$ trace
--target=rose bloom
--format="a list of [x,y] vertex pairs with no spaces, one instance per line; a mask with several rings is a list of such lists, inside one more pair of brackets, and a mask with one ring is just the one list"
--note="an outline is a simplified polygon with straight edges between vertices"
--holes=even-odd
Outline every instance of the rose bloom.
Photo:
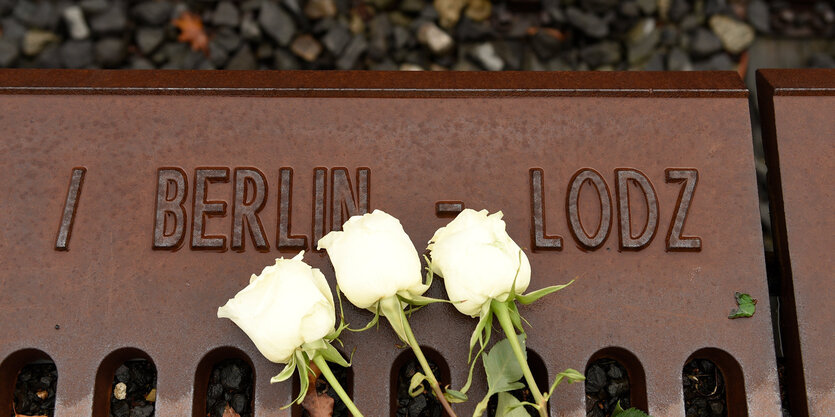
[[437,230],[427,247],[430,251],[432,271],[443,277],[448,296],[460,312],[474,317],[479,315],[483,305],[494,299],[506,301],[515,280],[515,292],[519,294],[526,290],[530,282],[531,268],[527,257],[517,244],[507,234],[501,211],[488,215],[487,210],[475,211],[471,209],[465,209],[448,225]]
[[293,357],[294,351],[303,344],[319,340],[334,330],[335,322],[335,309],[333,297],[324,275],[317,269],[311,267],[302,261],[304,251],[291,259],[276,259],[276,265],[265,267],[260,275],[252,275],[249,285],[243,289],[223,306],[218,309],[217,316],[221,318],[229,318],[245,332],[255,344],[258,349],[268,360],[278,363],[286,363]]
[[332,231],[318,241],[318,249],[326,249],[334,267],[339,288],[346,296],[351,303],[360,308],[372,308],[382,299],[403,292],[414,295],[421,295],[429,288],[422,283],[420,258],[413,244],[398,219],[380,210],[375,210],[371,213],[352,217],[343,225],[343,231]]

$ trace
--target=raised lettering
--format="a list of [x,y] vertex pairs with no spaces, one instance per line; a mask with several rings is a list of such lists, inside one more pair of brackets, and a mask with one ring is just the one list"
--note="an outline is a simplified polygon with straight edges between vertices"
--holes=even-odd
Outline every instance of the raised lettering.
[[258,214],[264,207],[268,193],[268,188],[264,174],[255,168],[236,168],[234,172],[235,180],[235,192],[232,212],[233,222],[231,248],[238,251],[243,251],[245,246],[244,241],[244,223],[245,223],[256,249],[263,252],[269,250],[269,244],[265,236],[264,229]]
[[[612,206],[608,186],[600,174],[595,170],[588,168],[581,170],[574,174],[569,184],[569,189],[566,204],[566,210],[571,233],[575,240],[585,249],[594,250],[598,248],[606,241],[611,228]],[[600,205],[600,220],[596,231],[592,234],[587,233],[582,224],[579,209],[579,197],[582,186],[587,183],[593,185],[596,190]]]
[[86,168],[81,167],[79,168],[74,168],[72,172],[58,233],[54,249],[67,252],[74,222],[74,217],[77,209],[86,170]]
[[542,169],[538,168],[531,168],[529,171],[530,176],[531,194],[531,208],[532,220],[531,224],[532,236],[532,245],[534,250],[562,250],[562,237],[546,235],[545,203],[544,198],[544,173]]
[[229,179],[229,168],[198,168],[195,171],[192,218],[191,249],[220,250],[225,250],[226,246],[226,237],[222,235],[205,236],[205,225],[207,218],[216,217],[223,217],[226,213],[226,202],[222,201],[206,201],[206,190],[210,183],[226,183]]
[[184,204],[187,196],[188,188],[186,173],[181,168],[160,168],[158,171],[157,192],[155,211],[155,221],[153,249],[177,249],[182,245],[185,234],[185,225],[187,216]]
[[694,236],[682,236],[683,229],[686,222],[689,209],[698,181],[698,171],[695,169],[671,168],[665,170],[666,183],[683,183],[677,200],[674,217],[671,220],[670,227],[666,239],[666,249],[669,251],[701,251],[701,238]]
[[342,225],[349,217],[368,213],[369,201],[369,176],[370,170],[367,168],[361,168],[357,169],[357,194],[355,199],[348,172],[346,168],[333,168],[331,171],[331,230],[339,231],[342,230]]
[[324,236],[326,219],[326,183],[327,169],[319,167],[314,169],[314,183],[313,206],[313,216],[312,233],[313,239],[311,250],[318,251],[317,246],[319,240]]
[[284,250],[290,250],[297,251],[307,249],[307,236],[303,235],[291,235],[292,201],[293,177],[293,169],[288,167],[284,167],[279,169],[279,186],[280,192],[278,210],[278,220],[277,247],[279,251]]
[[[647,246],[656,235],[659,211],[657,198],[654,188],[648,178],[642,173],[635,169],[616,169],[617,186],[616,191],[619,209],[620,250],[639,250]],[[643,229],[637,236],[632,233],[631,222],[632,214],[630,206],[629,182],[633,183],[641,189],[647,208],[646,222]]]

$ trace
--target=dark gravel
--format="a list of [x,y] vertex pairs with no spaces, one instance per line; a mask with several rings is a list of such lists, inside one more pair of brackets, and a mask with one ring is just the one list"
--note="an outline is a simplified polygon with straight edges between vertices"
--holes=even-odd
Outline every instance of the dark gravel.
[[712,361],[705,359],[694,359],[687,363],[683,370],[683,386],[686,417],[727,417],[725,382],[723,375]]
[[41,364],[30,364],[23,367],[17,377],[14,394],[14,405],[11,417],[15,417],[15,412],[20,415],[36,415],[53,417],[55,405],[55,393],[58,375],[55,363],[43,363]]
[[586,378],[585,385],[587,417],[609,417],[619,401],[623,409],[631,408],[630,397],[630,385],[626,369],[616,360],[608,359],[602,359],[589,364],[585,374]]
[[206,409],[209,417],[222,417],[225,409],[229,405],[242,417],[252,417],[253,374],[250,365],[241,359],[227,359],[216,364],[211,372],[207,395]]
[[[347,407],[327,381],[323,375],[320,375],[316,382],[316,391],[319,393],[325,393],[329,396],[334,399],[334,404],[333,417],[350,417],[350,413]],[[333,363],[328,363],[329,366],[334,375],[342,387],[347,390],[349,386],[348,381],[348,369]],[[309,417],[309,413],[304,409],[301,416],[305,417]]]
[[[341,0],[138,0],[0,0],[0,67],[223,69],[529,70],[659,70],[736,69],[757,35],[830,39],[835,38],[835,5],[830,1],[815,2],[687,0],[535,0],[371,0],[363,1]],[[813,66],[835,66],[835,50],[815,53],[807,64]],[[189,12],[193,16],[190,35],[182,24],[173,23]],[[195,41],[193,33],[203,33],[203,41]]]
[[[154,415],[156,394],[156,370],[154,364],[145,360],[135,360],[126,362],[115,371],[110,402],[110,417],[150,417]],[[117,387],[120,383],[125,385],[125,397],[121,399],[116,398]]]
[[[439,401],[433,396],[431,386],[426,382],[423,383],[424,388],[424,392],[412,398],[408,391],[412,376],[417,372],[421,372],[421,367],[419,363],[415,358],[405,363],[401,368],[398,379],[397,394],[398,405],[396,417],[441,417],[443,413],[442,407]],[[439,375],[439,370],[436,364],[429,360],[430,369],[437,375]]]

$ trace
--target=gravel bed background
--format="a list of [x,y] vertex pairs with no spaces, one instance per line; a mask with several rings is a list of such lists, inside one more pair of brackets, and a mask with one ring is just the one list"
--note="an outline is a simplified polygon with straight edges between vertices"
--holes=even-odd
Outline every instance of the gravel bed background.
[[[119,0],[0,0],[0,67],[87,68],[245,69],[504,70],[731,70],[747,66],[746,51],[758,35],[835,38],[835,12],[832,1],[799,4],[760,0],[433,0],[248,0],[244,1],[180,0],[123,1]],[[835,49],[813,52],[806,63],[813,66],[835,66]]]

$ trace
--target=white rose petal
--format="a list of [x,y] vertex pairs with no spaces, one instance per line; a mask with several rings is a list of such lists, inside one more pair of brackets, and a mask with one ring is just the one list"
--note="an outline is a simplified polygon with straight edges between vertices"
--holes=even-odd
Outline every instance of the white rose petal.
[[343,225],[343,231],[332,231],[318,241],[318,249],[326,249],[335,270],[338,286],[350,302],[360,308],[370,308],[382,299],[396,294],[401,291],[406,291],[413,295],[421,295],[428,289],[422,282],[420,259],[415,248],[398,219],[380,210],[375,210],[371,213],[352,217]]
[[312,268],[302,261],[303,252],[292,259],[277,259],[275,265],[266,267],[258,276],[252,275],[249,285],[242,290],[217,311],[218,318],[229,318],[243,330],[252,340],[261,353],[270,361],[278,363],[287,363],[293,355],[294,351],[303,344],[316,341],[333,331],[335,324],[335,308],[332,294],[324,276],[318,269]]
[[507,234],[501,211],[488,216],[487,209],[477,212],[471,209],[466,209],[447,225],[437,230],[428,246],[432,258],[431,266],[434,272],[443,277],[448,296],[460,312],[474,317],[479,315],[483,305],[493,299],[503,301],[507,299],[515,278],[515,292],[519,294],[526,290],[530,282],[531,269],[527,257],[517,244]]

